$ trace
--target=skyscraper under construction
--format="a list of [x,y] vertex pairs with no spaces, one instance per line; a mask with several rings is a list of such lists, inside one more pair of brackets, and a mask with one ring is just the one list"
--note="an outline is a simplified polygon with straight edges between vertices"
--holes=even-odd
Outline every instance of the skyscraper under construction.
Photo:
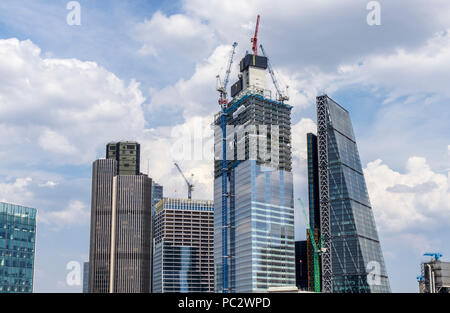
[[253,54],[247,54],[240,63],[240,72],[239,79],[231,88],[232,101],[222,103],[222,110],[215,116],[215,144],[214,203],[215,247],[214,251],[215,267],[215,292],[265,292],[270,287],[295,286],[295,253],[294,228],[293,183],[291,157],[291,107],[279,99],[274,100],[266,85],[266,70],[269,66],[267,57],[258,55],[254,45]]
[[[308,148],[308,169],[310,225],[314,233],[314,239],[321,249],[321,292],[342,292],[351,293],[390,292],[389,282],[374,219],[349,112],[326,95],[317,97],[317,118],[318,130],[317,135],[307,134]],[[314,252],[311,245],[311,239],[308,237],[308,276],[309,288],[314,288],[313,270],[311,262]]]

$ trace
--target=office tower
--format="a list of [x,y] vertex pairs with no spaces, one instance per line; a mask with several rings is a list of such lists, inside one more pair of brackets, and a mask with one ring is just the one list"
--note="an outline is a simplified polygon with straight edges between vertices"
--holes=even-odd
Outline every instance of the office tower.
[[140,144],[136,142],[120,142],[116,143],[115,142],[107,144],[106,152],[106,159],[113,159],[117,161],[117,171],[118,175],[140,175]]
[[311,217],[316,229],[317,199],[314,195],[317,187],[319,191],[320,235],[323,239],[323,246],[326,250],[321,255],[321,262],[322,292],[347,292],[356,293],[379,292],[390,292],[390,287],[366,185],[351,121],[349,112],[326,95],[317,97],[318,132],[317,137],[317,157],[318,179],[313,182],[313,189],[311,195],[313,200],[311,212],[315,215]]
[[159,293],[214,292],[214,230],[213,225],[214,207],[212,201],[203,200],[181,199],[164,198],[156,205],[153,265],[153,293]]
[[88,293],[89,291],[89,287],[88,289],[89,283],[88,285],[89,279],[89,262],[84,262],[83,265],[83,288],[82,293]]
[[[272,99],[270,91],[266,90],[265,78],[268,61],[266,57],[248,53],[241,61],[239,80],[231,88],[232,101],[223,105],[222,110],[215,116],[215,157],[214,190],[215,266],[216,292],[265,292],[271,287],[295,286],[295,259],[293,185],[291,154],[291,124],[290,115],[292,107],[282,102]],[[226,163],[223,162],[225,152]],[[222,150],[225,145],[227,151]],[[222,136],[225,129],[226,135]]]
[[0,202],[0,293],[33,293],[33,287],[34,263],[35,253],[36,227],[36,219],[37,211],[36,209]]
[[307,241],[295,241],[295,256],[296,278],[296,285],[298,289],[304,291],[308,289],[308,274],[307,245]]
[[[151,213],[152,204],[151,200],[152,180],[146,175],[120,175],[121,167],[117,164],[122,161],[111,158],[94,161],[93,167],[92,197],[91,212],[91,232],[89,270],[89,293],[143,293],[150,292],[151,278],[151,255],[152,251],[151,244],[152,240]],[[133,145],[137,150],[132,149],[127,141],[127,151],[139,151],[138,144]],[[124,147],[123,143],[116,143],[115,147]],[[124,149],[119,149],[119,157]],[[108,144],[108,151],[112,146]],[[139,164],[139,157],[135,162]],[[122,173],[128,173],[125,169]],[[124,164],[123,168],[128,168]]]

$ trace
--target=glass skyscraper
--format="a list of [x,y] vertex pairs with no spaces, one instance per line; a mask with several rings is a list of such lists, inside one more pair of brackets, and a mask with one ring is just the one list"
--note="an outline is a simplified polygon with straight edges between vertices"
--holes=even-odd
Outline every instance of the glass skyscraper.
[[[215,268],[216,292],[265,292],[271,287],[295,286],[295,258],[293,184],[291,154],[291,124],[290,115],[292,107],[280,101],[272,99],[270,91],[265,89],[265,79],[267,64],[267,57],[248,54],[241,60],[239,81],[233,85],[231,94],[233,98],[215,118],[215,178],[214,182]],[[223,126],[226,128],[227,163],[226,172],[222,165]],[[224,195],[226,199],[226,217],[224,213]],[[226,122],[224,126],[222,116],[226,114]],[[224,280],[224,272],[228,276]]]
[[0,202],[0,293],[29,293],[33,292],[33,279],[35,251],[36,227],[36,219],[37,211],[36,209]]
[[[315,184],[310,185],[310,203],[317,207],[317,198],[314,200],[315,189],[319,189],[320,221],[320,232],[325,241],[325,247],[327,247],[327,238],[331,248],[327,253],[322,255],[322,282],[326,292],[331,287],[333,292],[367,293],[372,292],[390,292],[390,287],[376,227],[373,213],[369,198],[349,112],[329,97],[325,95],[317,98],[318,119],[317,158],[319,182],[315,179]],[[309,143],[317,141],[308,135]],[[316,208],[310,208],[312,213],[317,212]],[[333,280],[326,281],[330,274]],[[311,216],[312,221],[318,221],[315,217]],[[331,265],[332,272],[328,271]]]

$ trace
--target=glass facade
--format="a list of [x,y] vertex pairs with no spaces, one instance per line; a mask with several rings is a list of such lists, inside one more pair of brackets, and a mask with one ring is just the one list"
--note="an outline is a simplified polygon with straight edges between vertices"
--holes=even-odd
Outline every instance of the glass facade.
[[186,199],[163,198],[156,206],[154,229],[153,278],[152,293],[191,293],[214,292],[214,260],[213,253],[214,245],[213,202],[208,200]]
[[[295,286],[295,255],[293,189],[292,174],[283,170],[270,170],[257,164],[256,160],[248,160],[240,163],[231,171],[228,190],[236,196],[228,199],[230,211],[228,218],[230,227],[230,231],[228,235],[228,248],[230,252],[229,271],[228,269],[231,292],[265,292],[270,287]],[[216,292],[222,292],[222,232],[215,230],[215,260]],[[215,205],[214,224],[216,230],[222,229],[222,178],[215,178],[214,195]]]
[[334,292],[390,292],[389,282],[379,241],[374,218],[369,198],[349,113],[337,103],[328,98],[327,106],[328,112],[328,145],[329,189],[331,221],[333,288]]
[[37,209],[10,204],[0,202],[0,293],[31,293],[33,290],[33,279],[35,250],[36,228],[36,217]]
[[162,240],[159,244],[155,245],[154,260],[154,268],[153,293],[197,293],[208,292],[208,284],[204,284],[204,273],[200,270],[198,262],[201,252],[198,247],[173,245]]

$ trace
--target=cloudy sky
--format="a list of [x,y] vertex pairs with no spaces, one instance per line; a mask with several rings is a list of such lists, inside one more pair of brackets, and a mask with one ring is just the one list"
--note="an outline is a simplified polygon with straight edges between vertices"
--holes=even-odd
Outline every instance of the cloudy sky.
[[[68,286],[66,265],[72,261],[82,262],[88,260],[91,175],[92,161],[104,157],[105,143],[116,140],[138,140],[143,148],[141,168],[165,187],[165,196],[185,197],[186,187],[172,163],[177,160],[186,173],[194,173],[195,198],[212,199],[211,122],[217,110],[216,75],[224,72],[232,43],[238,41],[237,59],[251,49],[250,42],[257,14],[261,14],[260,38],[283,86],[289,85],[293,115],[294,168],[295,198],[306,197],[305,133],[315,129],[315,95],[325,92],[350,111],[392,288],[396,292],[418,292],[416,278],[424,252],[440,251],[450,261],[450,109],[450,2],[446,0],[381,1],[381,25],[367,25],[367,0],[279,1],[264,0],[238,1],[208,0],[159,1],[139,0],[124,1],[81,0],[81,26],[67,24],[67,0],[1,0],[0,6],[0,200],[39,208],[35,285],[36,292],[79,292],[82,286]],[[189,153],[181,156],[175,148],[194,138],[205,139]],[[296,239],[305,239],[305,226],[300,208],[296,208]],[[236,80],[238,70],[234,66],[231,79]]]

